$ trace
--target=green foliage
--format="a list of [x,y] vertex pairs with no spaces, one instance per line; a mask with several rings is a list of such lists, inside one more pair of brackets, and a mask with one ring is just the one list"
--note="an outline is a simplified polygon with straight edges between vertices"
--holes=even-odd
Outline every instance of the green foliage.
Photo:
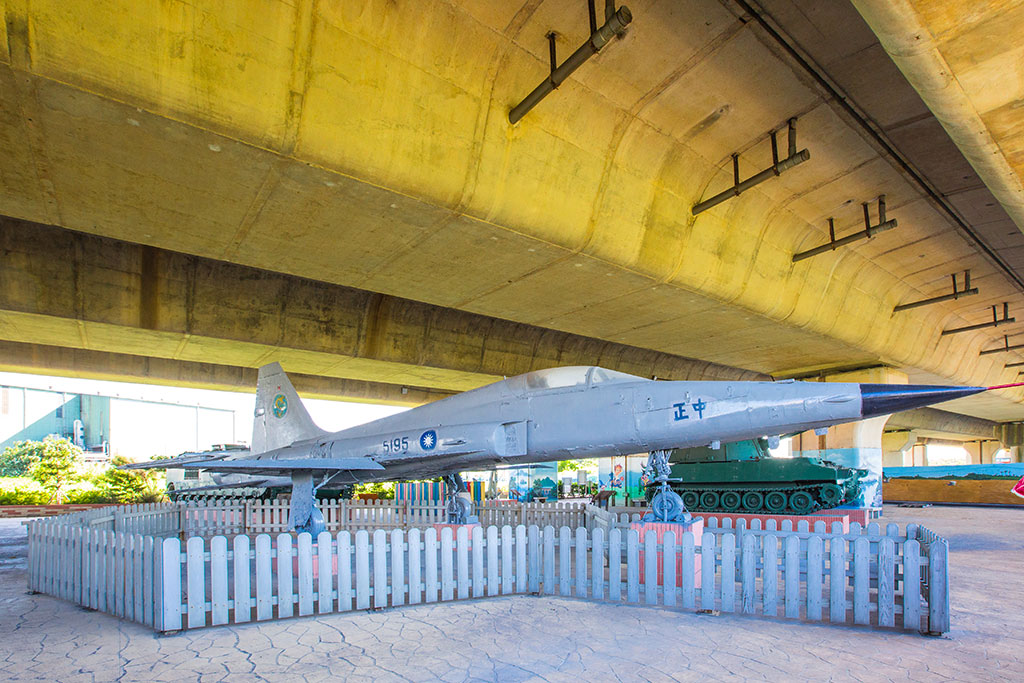
[[43,443],[35,441],[20,441],[6,448],[0,456],[0,477],[20,477],[27,476],[31,466],[43,456]]
[[132,503],[156,502],[163,499],[159,481],[160,473],[155,470],[121,470],[117,468],[132,461],[120,456],[115,456],[110,462],[108,468],[94,479],[105,498],[110,498],[109,502]]
[[65,504],[92,504],[109,503],[111,504],[119,502],[112,494],[107,491],[100,489],[78,489],[69,491],[66,495],[64,500]]
[[44,491],[36,489],[24,489],[18,488],[14,489],[0,488],[0,505],[41,505],[46,504],[49,498],[49,494]]
[[41,444],[42,448],[38,457],[29,468],[28,475],[42,486],[51,495],[48,502],[55,503],[62,502],[65,489],[74,482],[82,478],[78,471],[83,455],[82,450],[65,438],[59,438],[51,435],[46,437]]
[[584,459],[582,460],[569,460],[559,461],[557,470],[558,472],[575,471],[581,469],[585,469],[597,466],[597,459]]
[[393,483],[373,482],[375,483],[357,484],[354,491],[356,497],[359,494],[373,494],[382,499],[394,499],[395,495],[395,487]]

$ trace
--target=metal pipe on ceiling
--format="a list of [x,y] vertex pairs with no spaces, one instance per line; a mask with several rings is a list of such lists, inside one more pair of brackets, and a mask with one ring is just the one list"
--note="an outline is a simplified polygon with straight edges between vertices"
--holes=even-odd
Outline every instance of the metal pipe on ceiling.
[[588,12],[591,25],[591,36],[575,52],[560,65],[556,66],[553,34],[549,32],[551,67],[550,75],[511,110],[508,117],[511,124],[517,124],[526,114],[570,76],[580,66],[597,53],[615,37],[621,35],[632,20],[632,15],[627,6],[621,6],[616,11],[613,0],[608,0],[606,4],[606,22],[595,30],[596,18],[594,0],[588,0]]
[[1024,349],[1024,344],[1009,345],[1008,340],[1008,336],[1004,334],[1004,347],[999,348],[983,350],[979,352],[980,356],[988,355],[997,353],[1001,353]]
[[796,138],[795,117],[788,120],[788,154],[785,159],[779,160],[776,134],[774,130],[770,134],[773,161],[772,165],[743,181],[739,181],[739,161],[737,153],[732,155],[733,177],[733,186],[708,199],[694,205],[691,210],[692,215],[696,215],[717,205],[773,177],[779,176],[783,172],[797,165],[806,161],[811,157],[808,149],[796,151]]
[[952,300],[957,300],[961,297],[975,295],[979,293],[979,288],[971,288],[970,275],[970,269],[964,271],[964,285],[963,289],[958,289],[956,274],[951,274],[953,289],[952,293],[928,298],[921,300],[898,305],[894,307],[893,312],[898,312],[931,304]]
[[1008,306],[1008,302],[1004,302],[1003,307],[1003,318],[998,318],[997,307],[993,304],[992,311],[993,320],[989,322],[944,330],[939,334],[941,336],[993,327],[997,327],[1000,325],[1015,322],[1015,318],[1009,317]]
[[822,245],[793,255],[792,259],[793,263],[824,253],[832,251],[841,246],[864,239],[868,239],[881,232],[895,228],[898,224],[897,219],[886,219],[885,196],[881,195],[878,199],[879,224],[871,226],[870,221],[868,202],[862,204],[863,209],[865,229],[839,239],[835,238],[833,218],[829,218],[830,241]]
[[747,0],[733,0],[744,12],[752,18],[765,33],[783,49],[796,64],[806,72],[831,99],[839,107],[876,142],[954,224],[967,235],[980,251],[1002,270],[1009,279],[1024,292],[1024,276],[1018,274],[995,250],[991,249],[939,192],[899,153],[879,130],[851,104],[848,98],[844,95],[782,35]]

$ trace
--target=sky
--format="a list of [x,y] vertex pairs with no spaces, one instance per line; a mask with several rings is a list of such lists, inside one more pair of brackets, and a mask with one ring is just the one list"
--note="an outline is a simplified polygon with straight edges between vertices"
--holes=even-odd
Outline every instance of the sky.
[[[164,408],[156,408],[142,404],[121,406],[116,426],[120,443],[139,443],[152,439],[155,431],[153,422],[162,412],[170,420],[185,407],[199,406],[233,411],[235,441],[249,443],[252,434],[255,386],[252,393],[207,390],[123,382],[83,379],[44,375],[0,372],[0,385],[67,392],[77,394],[103,395],[117,398],[178,404]],[[327,431],[336,431],[406,410],[407,408],[314,399],[303,399],[304,404],[316,424]]]

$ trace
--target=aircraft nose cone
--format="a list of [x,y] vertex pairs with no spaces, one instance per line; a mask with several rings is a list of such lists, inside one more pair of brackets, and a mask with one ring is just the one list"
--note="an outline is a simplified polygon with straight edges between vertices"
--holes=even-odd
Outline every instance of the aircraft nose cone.
[[930,405],[986,391],[987,387],[961,387],[937,385],[906,385],[860,384],[862,403],[862,416],[866,418],[880,415],[884,415]]

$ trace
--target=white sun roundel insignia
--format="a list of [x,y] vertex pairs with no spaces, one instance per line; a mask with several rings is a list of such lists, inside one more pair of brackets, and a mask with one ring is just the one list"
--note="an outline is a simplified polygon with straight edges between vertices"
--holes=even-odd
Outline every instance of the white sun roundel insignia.
[[273,414],[278,418],[282,418],[286,413],[288,409],[288,402],[286,397],[282,394],[279,394],[274,397],[272,407]]
[[432,450],[436,447],[437,441],[437,436],[435,430],[428,430],[421,435],[419,442],[422,449],[427,451]]

